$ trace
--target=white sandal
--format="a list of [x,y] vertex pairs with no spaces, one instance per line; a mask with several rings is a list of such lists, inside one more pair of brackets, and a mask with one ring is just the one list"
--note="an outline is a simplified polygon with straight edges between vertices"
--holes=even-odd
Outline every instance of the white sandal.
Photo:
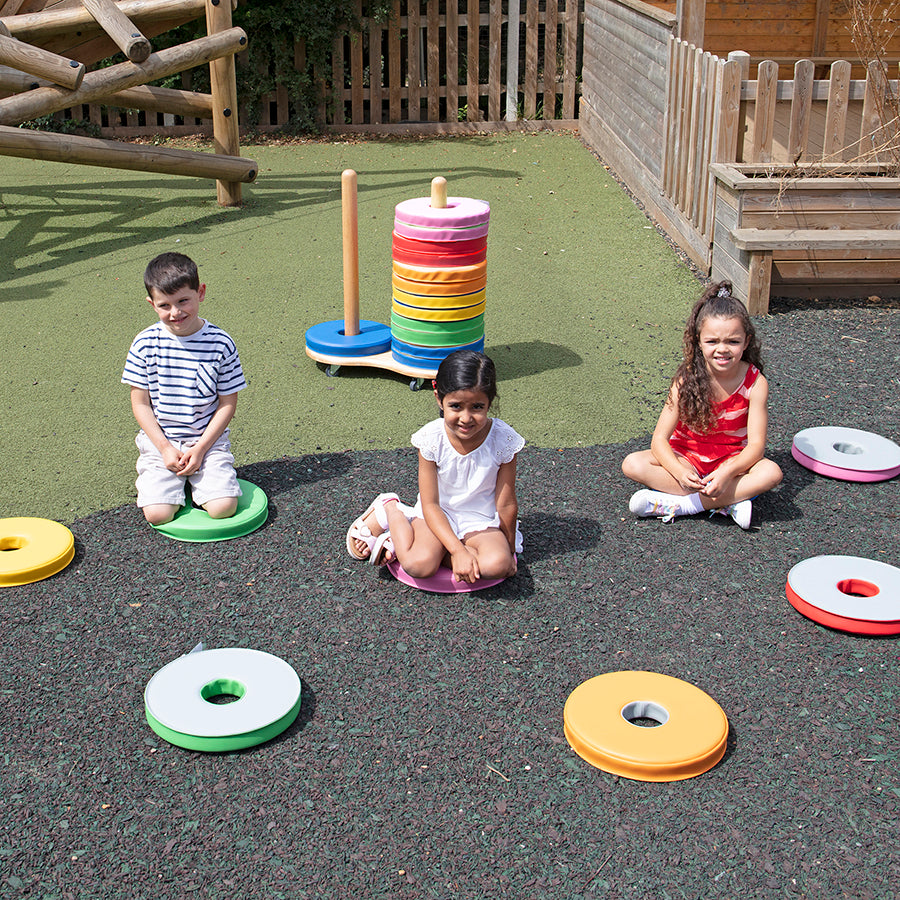
[[[384,531],[374,539],[368,558],[369,564],[375,567],[380,567],[385,566],[394,559],[394,548],[389,531]],[[390,552],[390,559],[386,558]]]
[[[394,493],[384,493],[378,495],[361,515],[355,519],[348,530],[346,538],[346,544],[348,552],[353,558],[361,561],[371,559],[375,542],[383,534],[387,534],[387,518],[384,503],[389,500],[396,500],[399,504],[399,497]],[[382,533],[376,536],[372,534],[365,522],[366,517],[374,511],[379,525],[383,529]],[[369,553],[361,555],[355,544],[356,540],[364,541],[369,549]]]

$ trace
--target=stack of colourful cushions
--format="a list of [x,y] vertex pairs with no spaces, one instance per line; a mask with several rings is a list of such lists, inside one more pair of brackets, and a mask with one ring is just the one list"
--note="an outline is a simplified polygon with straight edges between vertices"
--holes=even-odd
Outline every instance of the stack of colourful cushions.
[[392,314],[391,318],[392,356],[398,362],[425,369],[436,369],[442,359],[457,349],[483,350],[484,345],[484,320],[486,285],[486,250],[490,208],[486,202],[467,198],[447,198],[447,207],[432,207],[430,198],[415,198],[396,205],[392,249]]

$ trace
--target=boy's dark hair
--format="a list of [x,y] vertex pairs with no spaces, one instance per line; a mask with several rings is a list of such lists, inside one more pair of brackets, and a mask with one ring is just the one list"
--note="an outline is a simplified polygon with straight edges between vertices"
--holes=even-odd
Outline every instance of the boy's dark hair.
[[439,365],[435,382],[435,388],[440,399],[453,392],[465,390],[480,391],[486,394],[490,405],[497,395],[496,373],[493,361],[483,353],[467,350],[458,350],[448,355]]
[[152,296],[153,290],[170,296],[185,287],[199,291],[200,283],[197,266],[192,259],[183,254],[175,252],[165,252],[153,258],[147,266],[144,275],[144,283],[148,294]]

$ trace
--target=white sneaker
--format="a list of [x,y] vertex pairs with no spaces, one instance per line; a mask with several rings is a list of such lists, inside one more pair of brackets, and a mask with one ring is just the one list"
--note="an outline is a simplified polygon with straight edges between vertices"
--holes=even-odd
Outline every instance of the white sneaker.
[[719,512],[729,516],[744,530],[748,530],[750,527],[752,512],[752,502],[748,499],[717,510]]
[[635,515],[642,517],[649,517],[653,516],[661,518],[664,523],[670,523],[679,512],[679,505],[668,499],[666,494],[646,489],[642,489],[633,494],[629,502],[629,510]]

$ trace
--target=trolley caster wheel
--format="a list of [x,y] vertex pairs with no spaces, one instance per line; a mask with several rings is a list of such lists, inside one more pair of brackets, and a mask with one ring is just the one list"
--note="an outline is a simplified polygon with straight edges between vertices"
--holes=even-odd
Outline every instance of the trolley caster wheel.
[[419,391],[422,387],[424,383],[424,378],[415,378],[410,381],[409,387],[411,391],[415,392]]
[[336,364],[330,364],[325,367],[325,373],[327,377],[336,377],[339,371],[340,366]]

